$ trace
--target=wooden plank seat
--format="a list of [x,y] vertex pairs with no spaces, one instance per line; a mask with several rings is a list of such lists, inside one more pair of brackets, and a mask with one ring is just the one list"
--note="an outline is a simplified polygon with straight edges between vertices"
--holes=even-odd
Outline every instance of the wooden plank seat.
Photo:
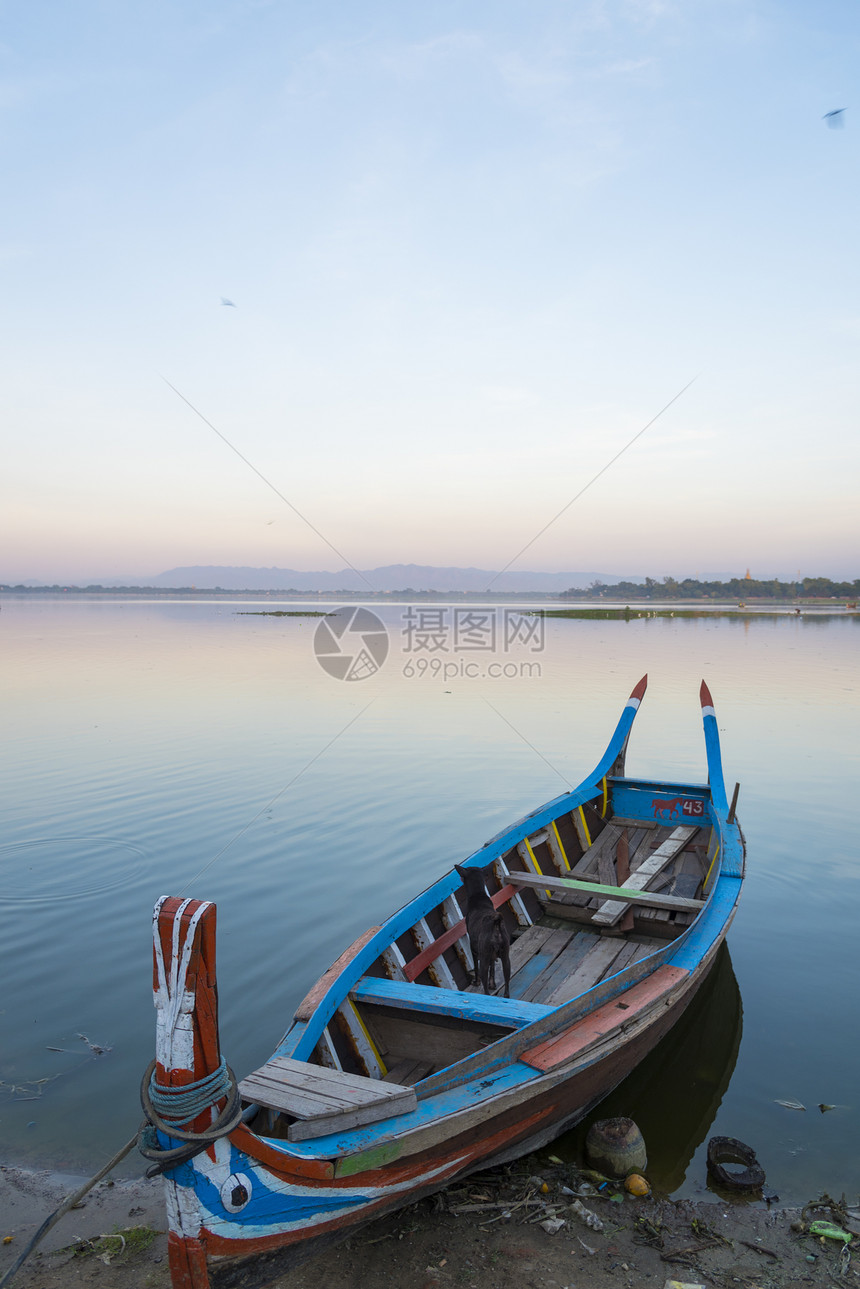
[[245,1101],[287,1114],[297,1120],[287,1128],[287,1140],[296,1141],[322,1136],[334,1131],[367,1125],[389,1117],[408,1113],[417,1107],[417,1097],[414,1088],[352,1074],[283,1057],[275,1057],[239,1083],[239,1091]]
[[351,991],[351,997],[358,1003],[377,1003],[412,1011],[465,1020],[474,1023],[483,1023],[515,1028],[520,1028],[546,1016],[553,1008],[517,999],[464,991],[452,990],[381,978],[364,976]]
[[569,891],[587,893],[593,897],[667,910],[697,911],[704,906],[704,901],[655,893],[626,887],[610,886],[599,883],[565,878],[558,878],[511,872],[510,883],[541,889],[547,888],[562,893]]

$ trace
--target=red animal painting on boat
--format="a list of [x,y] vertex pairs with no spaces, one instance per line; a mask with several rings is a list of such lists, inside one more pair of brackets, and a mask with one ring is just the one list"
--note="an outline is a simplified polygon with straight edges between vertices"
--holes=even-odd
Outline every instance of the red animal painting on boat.
[[670,799],[654,798],[651,803],[654,819],[675,820],[681,815],[688,817],[701,817],[704,813],[704,802],[699,798],[689,798],[675,797]]

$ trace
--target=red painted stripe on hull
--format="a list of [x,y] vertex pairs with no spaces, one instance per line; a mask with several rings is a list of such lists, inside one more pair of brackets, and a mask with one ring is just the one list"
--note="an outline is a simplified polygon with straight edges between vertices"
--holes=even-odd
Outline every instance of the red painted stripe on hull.
[[230,1135],[230,1140],[235,1148],[248,1154],[282,1180],[299,1180],[304,1186],[315,1181],[331,1185],[335,1176],[335,1166],[333,1161],[328,1159],[305,1159],[291,1155],[287,1156],[267,1143],[244,1124],[240,1124]]
[[[516,1138],[529,1133],[544,1121],[555,1117],[558,1109],[551,1104],[524,1118],[520,1118],[488,1137],[481,1137],[470,1147],[457,1148],[455,1142],[450,1145],[451,1158],[446,1168],[439,1160],[435,1161],[436,1176],[428,1184],[426,1175],[433,1167],[424,1157],[418,1158],[408,1169],[386,1170],[385,1181],[395,1184],[408,1175],[415,1184],[408,1189],[398,1189],[382,1195],[359,1210],[340,1214],[326,1222],[292,1231],[248,1239],[229,1239],[203,1228],[200,1233],[209,1255],[231,1257],[251,1255],[277,1248],[300,1244],[308,1239],[344,1230],[374,1219],[390,1209],[400,1208],[412,1203],[419,1193],[441,1189],[456,1176],[468,1171],[483,1158],[495,1154]],[[361,1176],[345,1179],[351,1189],[361,1189]],[[381,1184],[379,1177],[365,1174],[368,1183],[377,1186]],[[197,1289],[196,1282],[188,1289]]]

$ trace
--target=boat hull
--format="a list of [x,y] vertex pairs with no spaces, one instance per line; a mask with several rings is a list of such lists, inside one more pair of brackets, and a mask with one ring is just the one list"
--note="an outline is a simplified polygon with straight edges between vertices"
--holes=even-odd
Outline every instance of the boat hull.
[[200,901],[165,898],[155,907],[153,987],[158,1020],[155,1066],[144,1105],[157,1132],[156,1167],[164,1171],[170,1232],[169,1255],[174,1289],[256,1289],[375,1220],[481,1169],[497,1166],[540,1148],[579,1122],[639,1065],[677,1022],[707,978],[733,919],[745,875],[745,843],[725,795],[715,714],[706,685],[701,693],[709,774],[705,784],[630,779],[624,773],[627,737],[646,686],[645,677],[630,696],[601,762],[582,784],[513,824],[464,862],[482,873],[481,887],[498,923],[514,932],[511,998],[474,991],[460,868],[446,873],[381,925],[360,936],[310,991],[270,1060],[237,1085],[219,1053],[215,967],[215,907]]

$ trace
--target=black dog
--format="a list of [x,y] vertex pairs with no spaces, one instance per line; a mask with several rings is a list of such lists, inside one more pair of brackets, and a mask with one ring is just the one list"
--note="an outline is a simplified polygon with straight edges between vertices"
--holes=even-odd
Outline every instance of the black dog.
[[480,980],[487,995],[495,989],[495,964],[497,959],[501,961],[504,975],[505,986],[504,997],[509,997],[510,974],[509,935],[501,914],[496,911],[486,891],[485,882],[490,866],[485,869],[454,866],[463,883],[467,899],[465,913],[465,918],[475,969],[475,984]]

